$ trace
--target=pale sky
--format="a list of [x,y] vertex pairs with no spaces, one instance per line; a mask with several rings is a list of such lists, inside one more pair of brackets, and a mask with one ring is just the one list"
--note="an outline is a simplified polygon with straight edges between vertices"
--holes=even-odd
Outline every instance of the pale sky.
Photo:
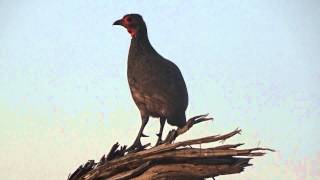
[[[0,127],[0,179],[12,180],[29,179],[42,179],[55,180],[66,179],[69,173],[89,159],[98,160],[117,141],[122,144],[131,144],[136,136],[141,122],[138,110],[132,100],[126,78],[126,64],[130,37],[124,28],[111,26],[113,22],[128,13],[138,13],[142,15],[148,27],[150,41],[159,53],[179,66],[184,76],[189,92],[190,103],[186,113],[188,117],[209,112],[215,120],[195,127],[179,140],[201,137],[208,135],[227,133],[238,127],[243,130],[243,134],[224,143],[246,142],[246,147],[262,146],[276,149],[277,153],[270,153],[253,161],[254,165],[239,175],[217,177],[218,180],[238,179],[243,180],[280,180],[285,179],[298,180],[302,179],[313,180],[320,179],[320,141],[319,137],[320,103],[320,0],[264,0],[184,1],[162,1],[158,2],[144,1],[61,0],[49,1],[33,0],[29,1],[15,0],[0,0]],[[151,119],[144,132],[150,136],[142,142],[155,142],[159,126],[158,120]],[[173,128],[166,124],[165,132]]]

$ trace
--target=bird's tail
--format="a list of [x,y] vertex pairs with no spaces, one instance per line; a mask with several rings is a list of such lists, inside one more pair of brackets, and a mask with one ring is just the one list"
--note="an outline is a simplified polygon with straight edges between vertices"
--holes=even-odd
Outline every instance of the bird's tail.
[[177,126],[179,127],[183,127],[186,123],[186,117],[184,111],[183,113],[177,114],[167,117],[167,122],[171,125]]

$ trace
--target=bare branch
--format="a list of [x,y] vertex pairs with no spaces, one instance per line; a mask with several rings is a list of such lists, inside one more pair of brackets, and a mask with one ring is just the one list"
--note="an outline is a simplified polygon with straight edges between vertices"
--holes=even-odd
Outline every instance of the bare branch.
[[195,180],[229,174],[239,173],[243,171],[245,167],[250,166],[250,157],[263,156],[268,151],[274,151],[273,149],[265,148],[236,149],[244,144],[242,143],[216,146],[209,148],[188,148],[192,145],[208,143],[226,140],[242,132],[238,128],[229,133],[221,135],[216,135],[184,141],[172,143],[178,136],[186,132],[197,123],[204,122],[213,118],[207,118],[208,114],[193,117],[189,119],[184,127],[176,129],[169,132],[164,144],[147,149],[150,143],[144,145],[144,150],[136,152],[126,153],[126,146],[120,147],[119,143],[114,144],[106,157],[104,154],[97,165],[94,161],[89,161],[84,165],[80,166],[73,174],[69,176],[68,180],[99,180],[110,179],[114,180],[127,179],[135,179],[139,180],[150,179],[191,179]]

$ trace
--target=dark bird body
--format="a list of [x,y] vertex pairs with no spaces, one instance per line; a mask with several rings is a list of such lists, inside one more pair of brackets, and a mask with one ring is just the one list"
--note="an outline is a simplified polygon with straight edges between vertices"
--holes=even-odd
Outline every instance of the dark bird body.
[[141,42],[137,39],[132,39],[129,53],[127,73],[129,85],[133,98],[141,113],[142,114],[149,115],[155,117],[163,117],[167,118],[169,124],[177,126],[183,126],[185,123],[185,113],[188,103],[188,96],[186,86],[180,71],[176,65],[160,56],[151,46],[147,39]]
[[130,90],[134,101],[140,111],[142,123],[139,133],[133,145],[128,149],[133,149],[141,147],[140,137],[143,136],[143,130],[148,121],[149,116],[158,117],[160,118],[160,130],[157,144],[161,143],[161,138],[164,125],[166,120],[172,125],[182,127],[186,122],[185,112],[188,105],[188,95],[185,83],[179,68],[172,62],[164,58],[154,50],[148,39],[147,30],[146,26],[141,16],[136,14],[129,14],[114,23],[116,25],[121,25],[125,27],[132,36],[128,59],[127,74]]

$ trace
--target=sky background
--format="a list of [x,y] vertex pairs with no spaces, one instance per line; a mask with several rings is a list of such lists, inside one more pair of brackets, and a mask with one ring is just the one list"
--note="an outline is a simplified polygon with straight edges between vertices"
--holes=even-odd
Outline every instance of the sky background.
[[[149,1],[59,0],[51,1],[33,0],[29,1],[17,0],[0,0],[0,163],[0,179],[12,180],[29,179],[39,179],[57,180],[64,179],[80,165],[90,159],[98,160],[117,141],[122,144],[132,144],[141,124],[139,112],[132,100],[126,78],[126,64],[130,37],[124,28],[111,26],[113,22],[128,13],[141,13],[148,27],[150,41],[158,52],[178,65],[184,76],[189,92],[190,103],[186,113],[188,117],[209,112],[215,121],[204,123],[196,126],[179,140],[201,137],[208,135],[227,133],[238,127],[243,130],[242,135],[233,138],[224,143],[246,142],[245,147],[270,147],[278,151],[252,161],[255,165],[239,175],[223,176],[216,178],[222,180],[238,179],[243,180],[280,180],[284,179],[299,180],[313,180],[320,179],[320,140],[319,136],[320,104],[320,0],[268,0],[262,1],[252,0],[196,1],[160,1],[156,3]],[[144,132],[150,136],[142,142],[155,142],[160,121],[151,119]],[[173,128],[166,124],[165,132]]]

